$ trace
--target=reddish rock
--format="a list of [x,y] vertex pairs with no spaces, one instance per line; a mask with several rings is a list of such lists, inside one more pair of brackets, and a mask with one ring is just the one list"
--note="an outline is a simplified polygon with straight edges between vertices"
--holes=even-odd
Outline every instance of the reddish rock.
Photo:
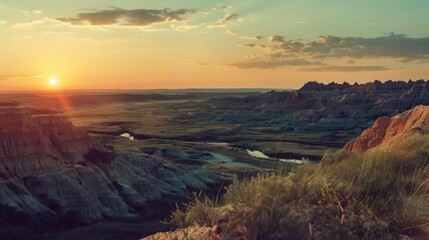
[[[85,160],[84,155],[91,149],[97,149],[101,151],[108,151],[99,143],[92,138],[84,131],[74,126],[63,113],[40,109],[38,110],[25,108],[19,105],[15,106],[0,106],[0,146],[2,147],[0,151],[0,162],[6,167],[11,170],[8,173],[19,177],[31,174],[40,174],[57,168],[60,160],[66,162],[77,162]],[[38,164],[33,163],[38,160]]]
[[395,141],[395,139],[418,133],[423,133],[429,122],[429,106],[421,105],[391,118],[385,117],[380,117],[374,122],[373,126],[365,130],[361,135],[347,143],[344,147],[345,150],[357,153],[363,152],[375,147],[388,145]]

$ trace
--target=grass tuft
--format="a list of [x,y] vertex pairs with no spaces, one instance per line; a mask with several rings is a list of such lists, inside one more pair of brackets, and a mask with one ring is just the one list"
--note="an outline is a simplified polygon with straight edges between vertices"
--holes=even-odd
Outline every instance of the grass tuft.
[[183,204],[182,206],[176,205],[176,209],[172,213],[170,220],[164,223],[177,227],[184,228],[195,225],[202,226],[212,226],[216,221],[224,216],[225,212],[224,208],[222,208],[220,203],[206,196],[204,196],[200,193],[193,193],[189,203]]

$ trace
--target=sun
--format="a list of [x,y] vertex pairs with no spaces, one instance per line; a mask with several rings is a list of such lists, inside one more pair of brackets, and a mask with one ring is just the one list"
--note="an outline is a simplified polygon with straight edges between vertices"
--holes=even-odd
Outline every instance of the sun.
[[57,83],[57,79],[53,78],[52,79],[51,78],[49,82],[51,86],[53,86],[57,85],[58,81]]

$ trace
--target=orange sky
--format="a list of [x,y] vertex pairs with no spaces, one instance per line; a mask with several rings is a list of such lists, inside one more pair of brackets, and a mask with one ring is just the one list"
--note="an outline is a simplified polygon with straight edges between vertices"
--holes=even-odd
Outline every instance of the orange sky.
[[[242,3],[205,2],[197,3],[193,1],[173,2],[168,7],[156,0],[138,4],[134,1],[111,1],[105,2],[71,1],[60,4],[50,0],[37,4],[33,1],[25,0],[19,2],[6,0],[0,4],[0,53],[0,90],[93,89],[215,88],[298,88],[311,79],[322,82],[366,82],[375,80],[424,79],[429,78],[428,60],[429,56],[429,17],[424,11],[429,5],[423,1],[394,1],[388,6],[367,1],[346,4],[339,6],[332,0],[325,1],[322,6],[318,0],[305,3],[273,1],[269,4],[254,0]],[[50,78],[56,78],[59,83],[55,86],[49,85]]]

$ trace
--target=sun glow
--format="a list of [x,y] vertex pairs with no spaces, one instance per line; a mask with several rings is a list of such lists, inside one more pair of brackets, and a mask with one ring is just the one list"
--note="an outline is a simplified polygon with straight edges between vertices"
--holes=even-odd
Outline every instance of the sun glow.
[[52,79],[51,78],[49,82],[51,86],[53,86],[57,85],[57,79],[53,78]]

